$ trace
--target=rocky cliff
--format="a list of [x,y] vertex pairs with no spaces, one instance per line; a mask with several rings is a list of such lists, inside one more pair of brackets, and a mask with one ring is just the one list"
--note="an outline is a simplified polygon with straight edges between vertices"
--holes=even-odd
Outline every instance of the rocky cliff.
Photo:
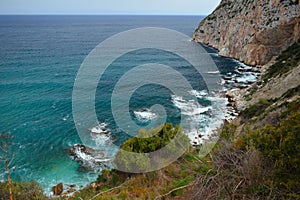
[[208,16],[200,23],[193,36],[194,41],[206,44],[218,49],[221,56],[231,57],[239,60],[249,65],[265,65],[274,57],[294,43],[298,41],[300,37],[300,5],[299,0],[222,0],[219,6],[215,9],[213,13]]

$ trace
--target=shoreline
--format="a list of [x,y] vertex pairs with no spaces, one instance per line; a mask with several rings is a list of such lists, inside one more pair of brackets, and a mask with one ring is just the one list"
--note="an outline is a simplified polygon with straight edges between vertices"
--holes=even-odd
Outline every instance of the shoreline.
[[[235,71],[239,73],[246,78],[245,81],[241,81],[241,79],[238,80],[239,76],[235,76],[237,75],[231,73],[226,75],[226,76],[221,75],[221,81],[222,79],[221,85],[224,86],[224,90],[220,92],[223,96],[227,98],[228,102],[227,107],[234,109],[237,113],[241,112],[244,108],[247,105],[244,105],[244,104],[246,100],[241,100],[241,98],[236,98],[241,96],[242,95],[246,95],[247,91],[248,90],[253,87],[253,85],[257,84],[258,81],[260,81],[261,76],[264,72],[267,69],[263,70],[262,68],[267,68],[266,66],[270,65],[271,61],[269,64],[260,66],[258,65],[253,65],[255,66],[248,65],[237,59],[230,57],[219,55],[219,50],[210,45],[199,42],[197,42],[197,43],[213,50],[216,51],[218,57],[227,58],[232,60],[238,64],[238,65],[235,69]],[[251,75],[255,76],[255,79],[248,80],[246,75],[251,76]],[[244,94],[241,93],[243,92]]]
[[[220,128],[225,124],[231,122],[239,116],[240,111],[236,104],[240,101],[234,97],[236,96],[229,95],[234,91],[241,91],[241,88],[237,87],[240,85],[243,85],[243,88],[246,89],[251,88],[253,81],[251,84],[246,82],[247,81],[247,76],[250,73],[258,73],[252,70],[257,68],[249,66],[233,58],[225,57],[232,60],[237,63],[234,71],[241,75],[233,75],[232,73],[224,75],[222,73],[220,77],[222,89],[216,92],[216,96],[214,97],[220,98],[224,98],[226,101],[224,109],[224,118],[222,118],[218,127],[215,127],[209,130],[207,135],[210,139],[204,139],[202,143],[195,144],[192,138],[190,142],[192,146],[199,146],[209,141],[215,137],[216,131]],[[212,47],[204,45],[206,44],[198,43],[212,49],[216,52],[218,57],[224,58],[224,56],[220,56],[217,49],[215,49]],[[237,79],[240,78],[244,78],[246,81],[240,83]],[[94,181],[86,184],[85,187],[92,185]],[[254,83],[258,80],[260,74],[258,74]],[[72,188],[77,191],[81,188]],[[63,192],[69,195],[67,190]],[[63,184],[64,186],[69,184]],[[229,80],[229,75],[231,76]]]

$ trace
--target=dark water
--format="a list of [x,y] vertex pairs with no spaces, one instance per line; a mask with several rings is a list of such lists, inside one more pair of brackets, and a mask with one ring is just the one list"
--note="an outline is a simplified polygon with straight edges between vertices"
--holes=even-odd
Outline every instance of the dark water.
[[[17,156],[13,164],[17,166],[16,170],[11,173],[15,180],[25,180],[34,179],[47,188],[58,182],[71,183],[82,185],[94,180],[97,174],[78,170],[79,165],[68,156],[65,150],[69,148],[74,144],[81,142],[76,130],[72,116],[72,90],[77,71],[84,59],[94,47],[107,38],[122,31],[142,27],[163,27],[173,29],[190,36],[203,17],[199,16],[0,16],[0,131],[4,133],[9,131],[13,134],[16,144],[13,149]],[[117,81],[119,76],[111,77],[112,73],[121,75],[123,71],[118,71],[118,65],[126,63],[126,59],[142,54],[148,53],[150,59],[160,62],[167,60],[176,63],[178,69],[186,64],[176,61],[175,55],[168,54],[152,53],[153,49],[130,53],[127,58],[119,58],[110,69],[104,75],[104,84],[106,76],[110,81],[104,91],[98,90],[96,100],[96,109],[99,120],[109,123],[115,136],[118,137],[109,109],[110,103],[109,99],[112,83]],[[153,105],[157,101],[168,107],[171,114],[168,120],[175,123],[178,118],[179,109],[172,104],[169,92],[160,86],[150,85],[136,91],[129,105],[132,111]],[[236,63],[228,59],[217,57],[213,50],[209,50],[222,73],[233,71]],[[187,68],[180,72],[188,75],[196,90],[205,90],[205,85],[201,83],[201,78]],[[151,91],[160,91],[160,95],[150,98]],[[0,170],[0,179],[4,178],[3,166]],[[120,137],[118,142],[121,143],[126,137]]]

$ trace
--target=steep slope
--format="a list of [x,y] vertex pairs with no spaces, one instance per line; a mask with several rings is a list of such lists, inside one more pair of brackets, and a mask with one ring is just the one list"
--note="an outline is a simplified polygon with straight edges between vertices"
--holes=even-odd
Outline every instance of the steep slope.
[[294,88],[299,87],[300,83],[299,81],[300,77],[300,42],[294,44],[284,51],[277,57],[275,61],[269,64],[269,66],[265,66],[265,69],[262,74],[258,81],[249,87],[250,88],[242,89],[237,88],[227,91],[226,95],[230,98],[234,100],[237,110],[241,111],[249,106],[258,102],[262,99],[277,99],[281,97],[285,93],[289,90]]
[[264,0],[222,0],[220,4],[213,13],[206,17],[195,31],[193,37],[194,41],[207,44],[218,49],[221,56],[231,57],[237,59],[250,65],[265,65],[274,57],[294,43],[298,41],[300,37],[300,4],[298,0],[272,0],[268,1]]

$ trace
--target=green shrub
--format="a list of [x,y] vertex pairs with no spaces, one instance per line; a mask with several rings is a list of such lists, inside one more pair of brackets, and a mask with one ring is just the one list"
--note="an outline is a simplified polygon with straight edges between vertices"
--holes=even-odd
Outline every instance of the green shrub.
[[[121,147],[121,149],[116,156],[115,163],[118,167],[130,171],[137,171],[135,172],[143,171],[151,165],[151,167],[160,163],[151,162],[150,153],[160,149],[164,147],[165,151],[170,152],[169,154],[165,153],[167,157],[162,157],[157,161],[162,162],[162,160],[168,161],[169,157],[168,155],[172,154],[174,152],[178,151],[178,146],[187,148],[189,144],[189,140],[187,136],[183,132],[180,126],[173,127],[173,126],[170,122],[155,129],[151,129],[147,132],[145,129],[141,129],[137,136],[133,138],[127,140]],[[178,140],[174,141],[175,135]],[[133,153],[129,152],[135,152]]]
[[106,185],[104,186],[114,187],[119,184],[123,182],[128,176],[128,174],[124,173],[121,172],[114,169],[110,170],[102,170],[102,172],[98,177],[96,182],[99,184]]
[[300,136],[299,132],[300,128],[300,111],[292,113],[277,126],[266,125],[262,128],[255,130],[248,130],[238,141],[238,146],[242,149],[247,149],[253,147],[260,151],[262,155],[272,166],[272,171],[273,175],[270,181],[285,197],[296,196],[300,198],[299,191],[300,193]]
[[264,99],[260,99],[258,103],[252,105],[248,108],[244,110],[241,114],[241,116],[245,119],[242,121],[246,122],[245,121],[254,117],[257,116],[261,115],[267,107],[268,108],[274,101],[275,103],[275,100],[269,99],[270,100]]
[[279,75],[281,75],[287,72],[295,67],[299,64],[300,56],[300,43],[298,42],[289,47],[288,49],[280,54],[276,60],[276,63],[271,66],[270,67],[267,72],[262,78],[264,81],[264,83],[267,83],[270,78],[275,77]]
[[[12,182],[12,188],[13,198],[16,200],[46,200],[48,199],[44,194],[43,188],[40,186],[34,181],[30,181],[28,182]],[[0,200],[8,200],[9,198],[9,191],[7,182],[3,182],[1,183],[0,184]]]

